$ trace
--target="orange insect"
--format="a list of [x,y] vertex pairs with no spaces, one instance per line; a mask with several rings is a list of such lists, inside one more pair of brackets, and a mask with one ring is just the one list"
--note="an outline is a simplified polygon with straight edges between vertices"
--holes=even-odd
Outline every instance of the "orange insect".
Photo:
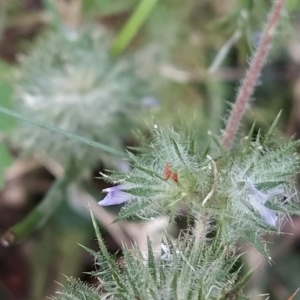
[[172,180],[177,183],[178,183],[178,174],[175,172],[173,172],[172,175]]
[[169,163],[167,163],[164,171],[164,180],[169,180],[170,176],[174,182],[178,183],[178,174],[177,172],[173,172],[171,171],[171,167]]
[[166,167],[164,171],[164,180],[168,180],[170,177],[172,173],[171,168],[169,162],[168,164],[167,162]]

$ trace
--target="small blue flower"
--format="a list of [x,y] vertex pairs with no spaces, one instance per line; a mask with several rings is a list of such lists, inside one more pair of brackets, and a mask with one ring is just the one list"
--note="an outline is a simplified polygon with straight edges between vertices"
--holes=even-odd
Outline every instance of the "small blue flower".
[[277,226],[276,225],[277,217],[275,213],[271,210],[266,207],[265,208],[265,204],[269,199],[271,197],[282,193],[282,190],[278,188],[273,190],[268,193],[264,193],[258,190],[251,179],[247,179],[245,185],[246,183],[246,186],[250,201],[250,203],[255,210],[260,214],[265,223],[273,227]]
[[132,199],[133,197],[132,195],[125,192],[124,190],[127,190],[133,187],[124,184],[120,184],[120,185],[115,186],[104,189],[102,191],[107,193],[106,197],[102,200],[97,203],[101,206],[108,206],[120,204],[128,201]]

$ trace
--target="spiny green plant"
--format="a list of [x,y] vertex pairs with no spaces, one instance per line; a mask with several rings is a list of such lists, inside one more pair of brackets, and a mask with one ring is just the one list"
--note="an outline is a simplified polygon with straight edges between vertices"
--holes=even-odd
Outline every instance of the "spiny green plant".
[[[131,249],[124,248],[123,253],[126,264],[120,267],[115,261],[115,257],[109,254],[93,217],[96,235],[101,252],[94,252],[87,248],[85,249],[94,256],[97,270],[91,273],[102,281],[98,288],[89,287],[69,277],[70,285],[62,290],[55,299],[101,299],[136,299],[228,299],[233,295],[239,295],[240,299],[246,299],[240,289],[249,274],[238,280],[239,269],[233,270],[239,258],[239,255],[229,256],[228,251],[224,246],[219,244],[217,239],[207,245],[208,241],[203,233],[209,228],[204,228],[201,235],[197,226],[190,232],[183,233],[175,243],[168,239],[161,244],[161,248],[153,250],[150,240],[148,238],[146,258],[136,245]],[[158,249],[161,253],[156,253]]]
[[[133,137],[131,134],[132,128],[143,127],[144,122],[140,122],[143,112],[159,105],[158,100],[148,94],[152,89],[152,83],[147,80],[141,60],[135,55],[127,54],[117,58],[111,55],[111,37],[105,29],[97,25],[90,25],[74,30],[69,30],[61,26],[55,29],[47,31],[36,43],[28,56],[23,59],[15,86],[15,100],[18,112],[12,112],[2,107],[3,112],[28,122],[20,124],[13,131],[9,137],[15,146],[19,147],[24,155],[28,154],[37,156],[40,160],[50,161],[60,165],[63,175],[62,184],[54,184],[37,207],[20,222],[11,227],[1,240],[2,244],[7,246],[26,236],[36,228],[44,224],[56,210],[64,199],[55,195],[67,189],[70,183],[81,177],[85,170],[101,162],[107,166],[122,168],[122,162],[115,155],[124,156],[124,144]],[[46,132],[44,128],[52,129]],[[58,136],[57,131],[63,134]],[[66,140],[65,136],[72,137]],[[97,147],[91,148],[92,144]]]
[[149,220],[156,217],[169,216],[171,222],[177,217],[185,213],[193,218],[201,216],[214,223],[220,231],[220,242],[230,244],[238,240],[242,240],[253,245],[267,257],[266,253],[260,242],[260,237],[267,233],[276,233],[281,224],[288,214],[293,212],[294,188],[294,174],[298,172],[300,163],[297,153],[298,141],[287,141],[282,144],[275,139],[272,131],[263,137],[259,134],[254,138],[252,130],[232,152],[219,152],[220,148],[213,144],[204,151],[195,151],[194,147],[196,137],[194,133],[186,135],[178,133],[174,130],[166,130],[155,128],[155,139],[140,150],[141,156],[130,154],[133,164],[133,170],[129,173],[114,172],[110,175],[103,174],[105,179],[118,185],[104,190],[109,193],[99,204],[104,206],[118,204],[126,202],[118,215],[117,220],[133,217]]
[[71,278],[70,285],[63,288],[54,299],[176,299],[180,300],[193,299],[248,299],[252,296],[243,294],[243,287],[251,272],[241,277],[241,270],[236,264],[240,256],[238,252],[241,241],[251,244],[269,260],[269,255],[263,239],[264,235],[280,233],[282,223],[299,210],[294,206],[295,200],[294,178],[299,168],[299,159],[296,153],[299,141],[281,141],[274,134],[278,117],[267,134],[263,136],[259,132],[254,136],[254,125],[246,137],[237,140],[237,131],[258,79],[286,0],[276,0],[274,4],[262,37],[238,93],[236,102],[231,111],[222,138],[212,137],[212,142],[205,150],[195,149],[196,134],[193,128],[188,132],[164,129],[154,124],[154,138],[138,150],[139,154],[128,153],[133,167],[130,173],[113,172],[109,175],[102,174],[106,180],[117,185],[104,190],[108,195],[98,203],[103,206],[125,203],[117,219],[137,218],[149,220],[162,216],[169,216],[170,221],[174,221],[176,216],[187,215],[190,221],[188,230],[180,235],[177,241],[173,242],[167,233],[161,247],[162,253],[157,253],[158,249],[154,249],[149,241],[146,256],[136,245],[129,249],[123,246],[124,264],[118,266],[114,256],[110,255],[105,245],[95,221],[92,217],[100,252],[94,252],[86,248],[95,258],[97,270],[91,274],[99,280],[95,287],[85,285]]
[[[109,254],[94,219],[93,222],[101,252],[94,252],[86,248],[95,258],[97,271],[90,273],[99,279],[99,284],[96,288],[85,286],[84,296],[89,299],[251,299],[243,293],[243,287],[252,272],[240,277],[241,268],[235,266],[241,255],[237,254],[242,241],[250,244],[263,254],[267,260],[271,260],[263,239],[266,234],[279,234],[282,223],[299,209],[295,207],[294,186],[294,175],[299,171],[300,161],[297,153],[298,141],[280,141],[275,136],[275,122],[265,136],[253,135],[254,127],[229,154],[213,142],[204,152],[194,149],[196,135],[191,131],[185,134],[174,130],[161,129],[155,125],[153,142],[147,142],[138,155],[130,154],[134,167],[130,173],[114,172],[103,177],[117,186],[103,190],[109,193],[99,204],[106,205],[125,203],[117,220],[132,217],[150,221],[154,218],[168,215],[172,221],[176,216],[189,215],[191,226],[174,243],[166,233],[166,241],[161,244],[161,254],[158,249],[153,249],[149,240],[147,254],[143,255],[140,249],[135,246],[131,249],[122,248],[125,263],[120,267],[115,261],[115,257]],[[74,279],[70,279],[71,285],[64,288],[55,299],[84,299],[79,296],[79,286]]]
[[[33,119],[38,119],[50,125],[54,125],[63,130],[112,147],[121,151],[123,147],[124,139],[129,137],[132,129],[139,124],[137,117],[144,107],[153,105],[143,102],[143,98],[148,95],[151,90],[151,86],[139,72],[140,67],[134,57],[128,54],[118,58],[113,58],[110,53],[111,38],[105,29],[99,26],[87,26],[72,32],[60,30],[53,30],[46,33],[39,39],[28,56],[23,59],[15,90],[15,99],[19,112]],[[116,160],[106,153],[86,146],[72,139],[67,140],[63,137],[30,125],[21,124],[12,136],[15,143],[27,153],[34,153],[46,158],[51,158],[67,167],[71,165],[80,169],[92,166],[100,160],[117,168]]]
[[[92,274],[100,280],[97,289],[92,288],[83,296],[86,297],[108,299],[250,299],[241,292],[249,274],[239,280],[240,271],[233,268],[239,257],[237,253],[241,241],[253,246],[264,255],[266,259],[271,260],[263,240],[263,235],[280,233],[281,225],[296,209],[293,205],[295,199],[294,178],[300,166],[297,154],[298,141],[279,141],[274,135],[277,119],[264,137],[259,132],[254,136],[254,124],[249,134],[237,143],[236,134],[262,68],[277,24],[285,2],[284,0],[277,0],[274,5],[264,32],[244,80],[238,93],[236,102],[231,111],[221,142],[217,138],[204,150],[195,149],[196,136],[193,129],[187,133],[181,133],[173,129],[167,130],[154,125],[154,138],[150,143],[146,141],[145,146],[138,150],[138,156],[129,152],[133,170],[129,173],[112,172],[110,175],[102,174],[106,180],[117,185],[104,190],[108,195],[98,203],[103,206],[125,203],[117,219],[137,218],[149,220],[166,215],[174,222],[175,216],[187,215],[194,224],[188,233],[181,235],[175,245],[166,233],[167,244],[161,244],[163,254],[156,257],[149,241],[147,257],[136,247],[130,250],[123,246],[123,250],[125,262],[123,267],[118,266],[108,252],[93,218],[96,234],[100,249],[99,253],[89,251],[94,256],[99,270]],[[77,299],[78,289],[74,289],[74,285],[65,287],[56,299]]]

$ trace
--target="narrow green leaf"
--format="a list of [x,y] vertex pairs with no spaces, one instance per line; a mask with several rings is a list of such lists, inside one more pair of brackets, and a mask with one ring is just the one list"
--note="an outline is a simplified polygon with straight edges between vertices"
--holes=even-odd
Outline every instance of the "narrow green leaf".
[[246,242],[247,242],[255,248],[268,260],[269,260],[269,256],[265,248],[265,245],[256,234],[255,232],[251,231],[246,231],[245,234],[245,238]]
[[257,145],[260,144],[261,134],[261,129],[259,129],[257,133],[256,139],[256,143]]
[[166,277],[165,270],[166,270],[163,265],[164,264],[161,264],[159,269],[160,279],[159,277],[160,288],[164,288],[162,287],[164,286],[166,281]]
[[126,287],[125,286],[122,282],[120,276],[119,276],[117,267],[114,260],[112,258],[108,251],[104,242],[98,226],[95,219],[95,218],[91,211],[91,214],[92,222],[96,235],[97,241],[99,245],[101,252],[103,255],[108,267],[110,268],[112,277],[113,277],[116,282],[122,290],[126,291]]
[[12,117],[29,123],[51,131],[60,134],[64,136],[78,141],[91,146],[101,149],[101,150],[118,156],[125,157],[125,153],[123,152],[118,151],[106,145],[102,144],[98,142],[92,141],[80,136],[68,132],[51,125],[47,124],[44,123],[38,120],[25,116],[1,106],[0,107],[0,112],[1,112]]
[[141,294],[140,292],[142,291],[141,286],[136,285],[140,282],[137,279],[137,272],[139,271],[135,271],[141,266],[138,266],[138,259],[133,258],[131,254],[128,249],[125,248],[124,251],[124,256],[126,264],[125,270],[126,278],[128,281],[134,292],[135,296],[139,298],[143,296]]
[[157,281],[157,277],[156,272],[157,274],[155,258],[153,252],[151,241],[150,242],[149,236],[147,236],[147,240],[148,254],[148,266],[151,276],[155,282]]
[[226,153],[218,138],[218,136],[217,138],[214,134],[213,135],[210,131],[209,134],[213,141],[220,151],[221,156],[226,157]]
[[184,165],[186,165],[186,163],[183,158],[181,154],[177,144],[175,140],[172,138],[170,138],[170,139],[172,143],[174,148],[177,155]]
[[177,292],[177,288],[178,276],[178,272],[179,271],[175,270],[173,271],[173,275],[171,283],[172,299],[176,300],[177,298],[178,300]]
[[193,156],[195,155],[195,133],[196,131],[195,118],[189,130],[188,131],[187,138],[188,136],[189,145],[188,150],[190,155]]
[[162,191],[151,189],[153,188],[136,187],[138,188],[134,188],[126,190],[126,193],[128,193],[134,196],[150,197],[158,193],[161,193]]
[[146,201],[142,200],[144,199],[140,199],[137,201],[135,201],[129,205],[122,208],[120,212],[116,218],[113,223],[119,222],[119,221],[127,219],[131,217],[135,217],[140,211],[142,209],[147,205]]
[[152,177],[156,177],[164,181],[166,180],[161,176],[155,172],[150,170],[146,169],[143,167],[139,165],[135,165],[135,169],[136,168],[151,176]]
[[5,169],[11,165],[13,161],[13,159],[11,155],[4,144],[2,143],[0,143],[0,188],[2,188],[4,184],[4,175]]
[[245,285],[253,273],[254,269],[250,269],[243,277],[239,279],[239,280],[234,286],[231,291],[231,293],[236,293],[242,289]]
[[[7,109],[11,109],[12,107],[12,96],[13,90],[11,86],[0,78],[0,106],[1,106]],[[5,132],[6,132],[15,126],[15,120],[11,118],[6,115],[2,115],[0,119],[0,131]],[[6,68],[2,70],[1,66],[0,65],[0,75],[3,71],[4,74],[6,72]]]
[[248,134],[247,139],[246,146],[250,146],[251,142],[253,138],[255,128],[256,122],[254,121],[252,125]]
[[278,123],[282,113],[282,110],[280,110],[272,124],[267,133],[265,136],[265,140],[266,140],[271,136],[273,135],[275,130],[278,125]]
[[112,46],[111,52],[113,56],[118,56],[125,49],[136,34],[147,18],[158,1],[159,0],[141,0],[138,6],[120,33],[115,40]]

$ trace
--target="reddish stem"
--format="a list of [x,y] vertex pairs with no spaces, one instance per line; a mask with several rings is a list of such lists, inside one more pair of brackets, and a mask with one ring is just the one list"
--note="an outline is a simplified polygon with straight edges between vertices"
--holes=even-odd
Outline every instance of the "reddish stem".
[[230,149],[241,121],[254,90],[256,84],[267,56],[270,45],[274,36],[276,27],[280,19],[281,14],[283,10],[284,5],[287,0],[278,0],[274,2],[274,3],[270,14],[264,31],[257,49],[251,61],[250,66],[240,87],[237,95],[235,103],[231,111],[223,137],[222,143],[225,149]]

